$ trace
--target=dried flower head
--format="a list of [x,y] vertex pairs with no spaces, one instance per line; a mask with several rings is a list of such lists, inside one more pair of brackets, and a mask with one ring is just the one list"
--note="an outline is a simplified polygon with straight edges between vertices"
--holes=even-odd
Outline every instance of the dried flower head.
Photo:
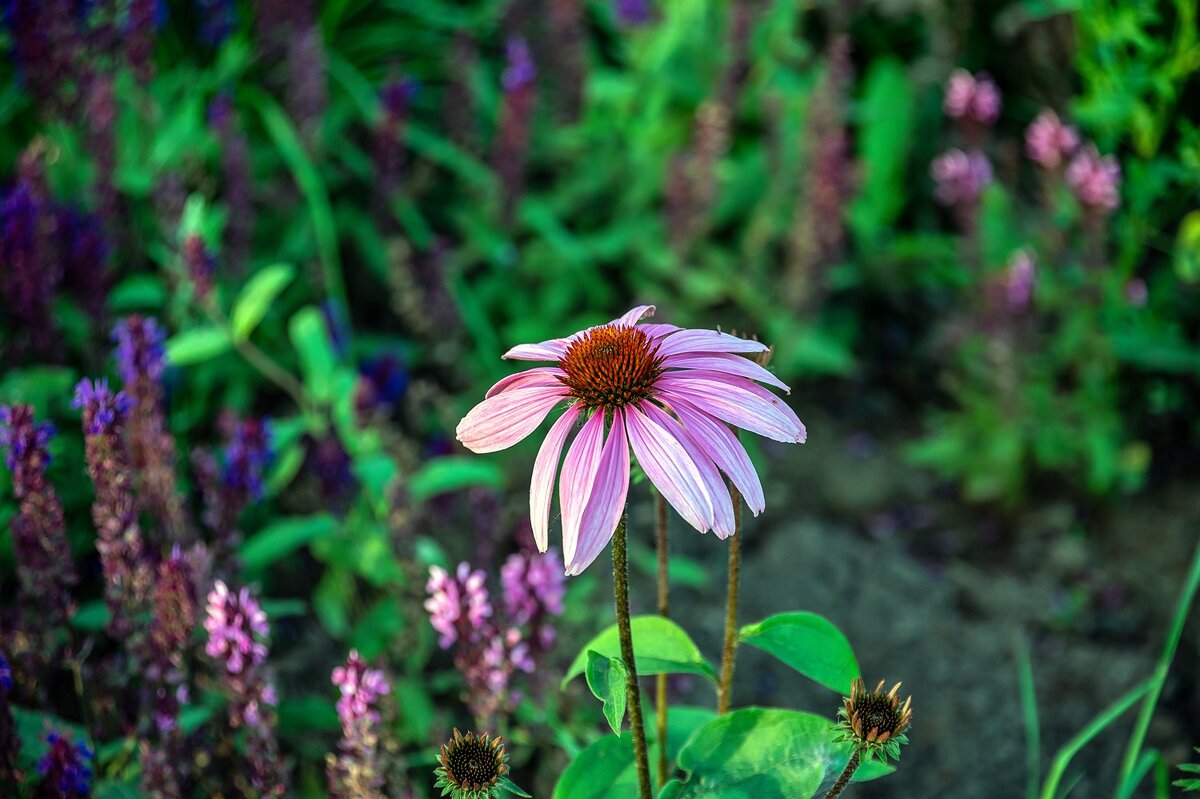
[[898,759],[901,744],[907,743],[905,732],[910,724],[912,716],[910,695],[902,704],[899,695],[900,683],[895,684],[889,692],[884,693],[883,688],[885,681],[881,680],[873,691],[867,690],[863,681],[860,677],[852,683],[851,695],[844,699],[844,704],[839,713],[839,740],[849,741],[868,758],[874,756],[884,760],[889,758]]
[[477,737],[472,731],[464,735],[455,727],[453,738],[442,746],[438,766],[434,771],[437,778],[435,787],[442,789],[442,796],[450,795],[452,799],[489,799],[497,795],[501,789],[519,792],[505,776],[508,771],[507,755],[500,737],[491,739],[487,733]]

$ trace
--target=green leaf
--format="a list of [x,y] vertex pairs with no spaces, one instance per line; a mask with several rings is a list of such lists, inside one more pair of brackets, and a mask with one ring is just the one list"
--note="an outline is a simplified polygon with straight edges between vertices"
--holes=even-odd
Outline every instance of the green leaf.
[[457,456],[449,456],[431,460],[411,476],[408,486],[410,494],[414,500],[422,501],[436,495],[478,485],[500,488],[504,484],[504,473],[501,466],[496,462],[473,457]]
[[295,276],[295,269],[289,264],[275,264],[258,271],[244,286],[232,310],[230,321],[232,334],[235,341],[241,341],[247,339],[260,323],[278,296],[291,283]]
[[328,402],[331,398],[332,374],[337,361],[324,319],[317,307],[307,306],[293,315],[289,323],[289,335],[300,359],[301,368],[304,374],[306,388],[321,402]]
[[859,112],[858,162],[864,165],[860,192],[850,207],[848,214],[851,230],[869,245],[892,230],[891,226],[903,208],[904,202],[913,193],[904,190],[903,182],[909,162],[909,151],[912,144],[915,118],[915,101],[912,82],[907,75],[904,64],[894,57],[874,60],[864,79],[865,86]]
[[[697,674],[716,682],[716,673],[684,630],[671,620],[655,615],[636,616],[630,621],[636,666],[639,676],[676,673]],[[589,650],[611,658],[620,658],[620,649],[617,626],[613,625],[585,645],[571,665],[562,682],[564,686],[573,678],[585,672]]]
[[320,513],[310,516],[287,518],[273,522],[245,542],[241,551],[244,567],[250,571],[261,570],[306,545],[334,534],[338,528],[338,521],[330,514]]
[[1200,210],[1190,212],[1185,216],[1178,230],[1175,251],[1174,267],[1176,275],[1182,282],[1190,284],[1200,282]]
[[740,632],[740,641],[768,652],[802,674],[834,691],[845,692],[849,690],[852,682],[861,675],[853,650],[845,637],[831,622],[816,614],[803,612],[775,614],[757,623],[745,626]]
[[593,694],[603,702],[603,712],[614,734],[620,735],[626,709],[627,695],[627,671],[620,658],[611,658],[590,650],[587,652],[586,681]]
[[519,797],[524,797],[527,799],[532,799],[532,795],[526,792],[506,777],[501,777],[498,783],[499,787],[506,791]]
[[177,366],[193,365],[211,360],[229,350],[232,343],[228,335],[223,329],[213,326],[207,326],[184,331],[170,338],[165,345],[166,358],[170,364]]
[[[660,795],[674,799],[791,799],[795,797],[820,796],[822,790],[832,785],[848,762],[852,749],[849,743],[834,743],[834,725],[826,718],[812,714],[784,709],[748,708],[717,717],[697,730],[678,755],[677,767],[687,773],[686,778],[668,784]],[[891,771],[889,766],[873,763],[864,765],[855,773],[855,781],[875,778]]]
[[98,632],[106,628],[111,618],[111,613],[104,600],[94,600],[85,603],[80,606],[71,619],[71,625],[77,629],[88,632]]
[[630,733],[619,736],[605,736],[583,750],[562,773],[552,795],[553,799],[638,799],[638,787],[636,769],[634,764],[632,740]]

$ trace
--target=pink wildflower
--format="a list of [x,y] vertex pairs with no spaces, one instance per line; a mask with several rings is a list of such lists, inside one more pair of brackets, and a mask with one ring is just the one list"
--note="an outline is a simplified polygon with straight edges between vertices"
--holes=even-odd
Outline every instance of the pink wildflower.
[[947,151],[936,158],[931,164],[930,173],[935,182],[935,198],[944,205],[951,206],[976,203],[983,187],[992,181],[992,167],[986,156],[978,151],[966,152],[955,148]]
[[1100,156],[1095,145],[1089,145],[1078,152],[1067,167],[1066,176],[1067,184],[1080,202],[1090,210],[1106,213],[1115,210],[1119,204],[1119,191],[1121,180],[1121,168],[1113,155]]
[[712,530],[722,539],[734,533],[733,505],[720,471],[728,475],[755,515],[765,508],[761,484],[746,453],[726,423],[781,442],[800,443],[807,437],[803,424],[783,401],[754,381],[789,391],[774,375],[740,354],[766,351],[766,345],[715,331],[683,329],[667,324],[637,324],[654,306],[639,306],[613,321],[561,338],[512,348],[505,359],[555,361],[555,366],[537,367],[500,380],[458,425],[457,438],[472,451],[484,453],[506,449],[531,434],[557,404],[571,403],[549,430],[534,465],[530,495],[531,523],[539,551],[547,551],[551,497],[561,452],[576,421],[585,422],[563,460],[559,487],[566,574],[579,575],[599,554],[613,534],[626,503],[631,468],[630,447],[650,481],[690,525],[702,532]]
[[1075,126],[1063,124],[1054,111],[1047,109],[1042,111],[1028,127],[1025,136],[1025,147],[1028,157],[1043,168],[1053,170],[1066,160],[1075,151],[1079,144],[1079,136]]
[[426,588],[431,597],[425,601],[425,608],[430,614],[431,624],[439,634],[439,646],[445,650],[458,641],[465,643],[473,642],[481,635],[480,631],[493,613],[486,584],[486,576],[482,570],[472,571],[468,562],[459,563],[457,571],[453,576],[439,566],[431,566]]
[[991,126],[998,119],[1002,104],[1000,93],[995,83],[984,73],[973,75],[964,69],[956,69],[951,75],[947,83],[943,107],[947,116],[956,120],[970,120],[984,126]]

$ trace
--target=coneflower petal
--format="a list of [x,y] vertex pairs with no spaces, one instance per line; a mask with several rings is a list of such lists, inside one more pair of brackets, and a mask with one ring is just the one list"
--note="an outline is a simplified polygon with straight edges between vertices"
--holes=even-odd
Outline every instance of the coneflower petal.
[[568,450],[563,463],[559,483],[559,498],[562,520],[564,563],[573,562],[577,548],[581,520],[593,487],[594,481],[601,459],[604,428],[604,414],[596,413],[586,422]]
[[697,408],[691,403],[677,397],[671,400],[670,407],[680,419],[685,429],[699,446],[730,479],[742,495],[753,514],[757,515],[765,509],[765,498],[759,477],[743,446],[728,427]]
[[541,445],[533,467],[530,490],[530,519],[535,542],[540,552],[547,552],[548,545],[549,515],[553,491],[563,445],[580,412],[579,406],[572,406],[551,427]]
[[463,445],[477,453],[493,452],[508,448],[523,439],[535,430],[554,406],[566,396],[565,386],[561,390],[536,387],[510,390],[487,399],[475,406],[459,424],[456,430],[456,436]]
[[505,391],[521,388],[544,387],[556,387],[563,384],[558,378],[564,374],[562,370],[554,365],[545,367],[537,367],[510,375],[502,379],[493,385],[484,396],[489,398]]
[[623,411],[617,410],[614,414],[613,423],[608,435],[593,483],[593,487],[581,520],[576,550],[573,558],[566,561],[566,574],[577,575],[593,562],[610,540],[624,510],[628,489],[630,473],[630,462]]
[[746,378],[771,385],[790,394],[790,388],[773,374],[758,364],[740,355],[725,353],[686,353],[667,357],[661,366],[666,369],[691,369],[715,372]]
[[779,398],[749,381],[725,378],[715,373],[664,374],[658,381],[659,392],[668,403],[671,396],[681,396],[709,414],[729,423],[771,439],[787,443],[803,443],[806,438],[805,428],[788,406]]
[[547,340],[543,342],[517,345],[505,353],[502,357],[506,359],[534,361],[557,361],[565,352],[570,340],[565,338]]
[[703,533],[713,527],[714,513],[711,499],[708,495],[698,468],[682,445],[670,432],[651,420],[639,408],[631,407],[627,409],[626,424],[631,445],[640,465],[654,485],[689,524]]
[[735,528],[734,512],[729,491],[712,460],[695,442],[678,421],[651,403],[643,403],[640,407],[645,411],[648,417],[668,431],[682,444],[692,462],[696,464],[713,507],[713,531],[723,540],[734,534]]
[[641,319],[647,316],[653,316],[656,307],[652,305],[641,305],[633,308],[620,317],[613,320],[608,324],[619,326],[631,326],[637,323]]
[[760,342],[744,339],[716,331],[706,330],[685,329],[664,338],[659,350],[659,356],[664,356],[686,353],[727,353],[742,352],[749,353],[766,351],[768,347]]

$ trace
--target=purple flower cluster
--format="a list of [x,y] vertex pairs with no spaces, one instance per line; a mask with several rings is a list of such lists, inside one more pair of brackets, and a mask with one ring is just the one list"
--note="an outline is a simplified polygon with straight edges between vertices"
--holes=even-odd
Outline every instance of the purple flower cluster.
[[162,0],[130,0],[127,9],[127,15],[123,39],[125,45],[127,58],[139,80],[143,83],[148,82],[154,75],[154,52],[156,44],[156,34],[165,17],[166,7]]
[[536,69],[528,44],[521,36],[509,38],[506,47],[507,63],[501,79],[503,98],[500,120],[493,153],[493,167],[499,175],[504,189],[504,218],[509,219],[523,190],[525,164],[529,146],[533,111],[536,98]]
[[[0,407],[0,449],[5,450],[5,463],[11,473],[14,493],[19,507],[10,521],[21,591],[21,606],[31,617],[38,636],[45,639],[56,625],[66,621],[71,600],[70,591],[76,579],[67,536],[62,505],[53,486],[45,475],[50,459],[48,445],[55,432],[51,423],[36,423],[33,408],[27,405]],[[49,641],[44,639],[44,654],[49,655]]]
[[37,100],[56,110],[69,104],[74,98],[66,94],[78,81],[77,67],[83,43],[79,0],[6,0],[0,7],[0,17],[10,36],[13,58],[28,89]]
[[379,98],[381,112],[375,134],[375,154],[376,164],[385,203],[398,186],[403,167],[404,157],[403,137],[405,124],[409,116],[411,104],[419,89],[419,85],[413,77],[387,81],[380,91]]
[[1089,145],[1079,150],[1067,167],[1065,175],[1067,184],[1081,204],[1091,212],[1100,215],[1110,213],[1118,207],[1120,201],[1119,192],[1121,181],[1121,169],[1114,156],[1108,155],[1101,157],[1095,145]]
[[50,305],[62,270],[54,249],[53,215],[48,213],[48,206],[38,186],[22,178],[0,201],[0,285],[7,308],[18,326],[28,334],[32,348],[38,352],[47,352],[52,346],[55,328]]
[[134,493],[135,476],[123,435],[131,401],[122,393],[114,394],[103,379],[94,382],[85,378],[77,385],[72,407],[82,410],[82,425],[85,438],[87,469],[95,488],[92,515],[98,534],[97,545],[105,575],[105,598],[111,612],[109,631],[115,638],[124,639],[135,630],[149,605],[153,574],[144,550]]
[[1029,250],[1022,249],[1015,252],[1010,258],[1004,274],[1005,296],[1009,310],[1014,313],[1022,313],[1028,308],[1032,298],[1036,275],[1036,268],[1033,254]]
[[1048,170],[1055,170],[1068,159],[1076,150],[1080,142],[1078,131],[1074,126],[1062,123],[1054,111],[1045,108],[1026,129],[1025,138],[1025,151],[1029,158],[1040,166]]
[[1002,105],[1000,93],[995,83],[984,72],[974,75],[963,69],[956,69],[948,80],[944,97],[943,109],[946,115],[954,120],[972,122],[988,128],[995,123],[999,116]]
[[335,668],[332,673],[332,681],[339,691],[337,709],[342,728],[337,755],[330,755],[327,762],[327,773],[331,795],[337,799],[382,799],[383,776],[378,759],[379,733],[377,729],[380,719],[379,705],[382,697],[390,692],[390,686],[382,670],[369,668],[356,651],[351,650],[346,665]]
[[230,91],[218,93],[210,105],[208,115],[209,124],[221,145],[221,161],[224,184],[223,199],[228,209],[228,214],[222,249],[222,259],[227,269],[239,274],[249,259],[254,227],[253,179],[248,140],[239,123]]
[[265,613],[247,587],[234,593],[222,580],[217,580],[207,598],[204,627],[208,635],[205,652],[217,665],[229,699],[229,723],[234,728],[245,728],[247,737],[246,750],[247,767],[252,784],[266,796],[283,796],[287,787],[286,772],[274,733],[276,693],[267,671],[269,624]]
[[262,418],[251,418],[239,422],[235,425],[231,440],[225,451],[223,477],[224,485],[246,501],[262,499],[263,494],[263,477],[265,468],[269,465],[272,455],[271,444],[272,438],[269,420]]
[[54,796],[63,799],[72,799],[89,796],[91,792],[93,751],[80,740],[72,744],[68,738],[52,731],[47,735],[46,740],[50,748],[38,763],[38,771],[42,778],[39,788],[34,791],[36,796]]
[[60,243],[64,286],[76,295],[93,318],[98,320],[104,315],[109,284],[109,267],[110,247],[100,216],[72,207],[60,207],[58,211],[57,238]]
[[188,698],[186,670],[186,652],[196,620],[196,608],[190,564],[175,547],[170,557],[160,562],[154,594],[148,660],[144,673],[144,707],[153,715],[154,727],[142,741],[141,752],[144,791],[153,796],[180,796],[186,760],[183,748],[184,739],[178,725],[179,711]]
[[22,775],[18,769],[18,763],[21,745],[21,741],[17,732],[9,701],[9,695],[13,688],[13,679],[9,663],[2,651],[0,651],[0,785],[15,785],[20,783]]
[[222,415],[219,425],[226,434],[228,442],[219,459],[209,451],[198,449],[192,452],[192,464],[205,501],[202,520],[211,533],[212,550],[217,574],[232,575],[237,571],[237,554],[242,538],[239,525],[241,514],[248,504],[262,496],[264,471],[271,458],[271,439],[269,422],[264,419],[238,419],[230,414]]
[[448,649],[457,642],[468,644],[477,643],[482,637],[485,626],[493,611],[486,585],[486,576],[482,570],[471,571],[469,563],[459,563],[456,573],[452,575],[440,567],[432,565],[426,589],[430,596],[425,603],[433,627],[439,634],[439,647]]
[[614,9],[618,20],[623,24],[631,27],[643,25],[650,21],[652,9],[650,0],[614,0]]
[[200,21],[200,27],[199,36],[201,41],[214,47],[220,47],[237,26],[237,3],[233,0],[195,0],[196,11]]
[[935,183],[935,198],[945,206],[973,206],[978,200],[983,189],[992,179],[992,167],[986,156],[977,149],[967,153],[954,147],[935,158],[930,168],[930,173]]
[[539,653],[548,650],[555,640],[555,630],[549,622],[550,618],[562,614],[565,589],[565,576],[558,553],[553,549],[547,553],[522,552],[511,554],[501,568],[502,593],[507,616],[513,624],[526,627],[530,630],[529,639],[532,645]]
[[375,409],[390,411],[403,399],[408,388],[409,375],[404,361],[396,355],[386,354],[364,361],[360,369],[355,398],[355,407],[360,418],[368,418]]
[[140,476],[141,499],[145,507],[158,521],[168,540],[178,542],[186,539],[188,525],[176,483],[175,466],[175,441],[168,429],[163,406],[162,378],[165,368],[164,331],[154,318],[132,315],[119,321],[113,330],[118,368],[123,382],[123,389],[135,402],[129,414],[129,450],[133,465]]
[[0,694],[6,695],[12,691],[13,687],[13,680],[11,668],[9,663],[1,650],[0,653]]
[[208,301],[211,296],[213,285],[213,279],[216,269],[216,258],[206,246],[202,238],[196,234],[187,237],[183,244],[182,251],[182,259],[198,300],[203,303]]

